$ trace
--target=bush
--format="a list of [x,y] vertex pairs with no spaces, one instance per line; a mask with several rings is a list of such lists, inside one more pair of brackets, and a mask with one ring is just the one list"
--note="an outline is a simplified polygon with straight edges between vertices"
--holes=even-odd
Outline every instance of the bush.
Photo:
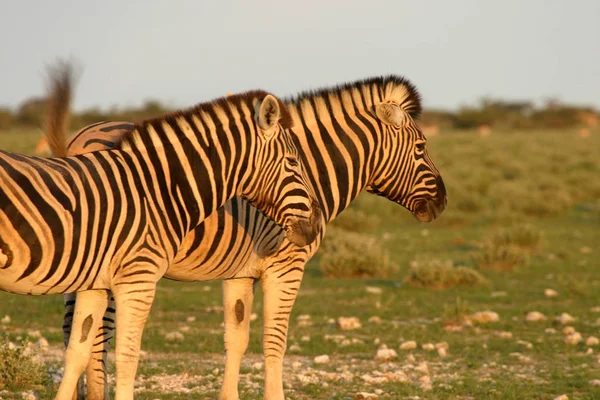
[[0,389],[8,389],[12,390],[24,388],[30,389],[32,385],[44,385],[48,384],[49,378],[48,373],[43,364],[35,360],[30,353],[30,347],[28,342],[23,342],[18,345],[12,344],[6,335],[0,343]]
[[324,275],[330,277],[363,278],[387,278],[397,270],[397,266],[390,261],[389,253],[383,247],[376,237],[370,235],[352,232],[333,228],[328,231],[328,234],[324,240],[319,251],[320,257],[320,268]]
[[423,287],[437,289],[441,289],[459,286],[472,286],[486,284],[487,280],[477,271],[471,268],[460,266],[454,266],[450,260],[443,261],[436,259],[425,259],[423,260],[416,260],[412,262],[407,275],[404,279],[405,284],[415,287]]
[[497,232],[490,237],[484,240],[482,247],[480,252],[474,255],[474,261],[478,269],[506,270],[511,270],[519,266],[527,265],[529,261],[529,252],[519,245],[517,241],[522,240],[524,244],[529,240],[534,240],[534,236],[529,237],[526,233],[523,237],[518,237],[514,230],[512,234],[508,231],[501,231]]
[[346,210],[337,218],[333,221],[331,226],[353,232],[371,232],[377,229],[380,221],[378,217],[374,215],[371,215],[360,209],[353,207]]
[[537,253],[541,251],[543,247],[543,232],[529,224],[515,224],[507,228],[501,229],[494,234],[491,240],[499,245],[508,246],[513,245],[529,253]]

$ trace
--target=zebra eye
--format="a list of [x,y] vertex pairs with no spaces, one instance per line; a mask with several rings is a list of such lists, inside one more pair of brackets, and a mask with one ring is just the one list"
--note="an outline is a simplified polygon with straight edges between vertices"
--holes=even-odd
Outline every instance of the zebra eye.
[[286,161],[290,164],[289,165],[293,167],[297,167],[299,165],[298,160],[294,157],[286,157]]
[[416,144],[416,148],[419,152],[423,152],[425,149],[425,142],[420,142]]

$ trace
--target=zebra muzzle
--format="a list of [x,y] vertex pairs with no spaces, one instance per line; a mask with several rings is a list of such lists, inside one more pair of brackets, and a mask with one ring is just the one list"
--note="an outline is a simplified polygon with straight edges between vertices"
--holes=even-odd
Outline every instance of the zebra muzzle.
[[285,226],[286,238],[291,242],[301,247],[309,245],[315,240],[321,231],[322,221],[322,211],[318,202],[314,200],[311,205],[312,212],[309,218],[293,217],[293,221]]

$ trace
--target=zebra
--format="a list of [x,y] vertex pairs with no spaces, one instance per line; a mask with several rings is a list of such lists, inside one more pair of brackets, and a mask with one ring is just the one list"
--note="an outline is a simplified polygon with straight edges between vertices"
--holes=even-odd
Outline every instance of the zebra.
[[0,289],[11,293],[41,295],[57,293],[79,293],[73,317],[74,333],[68,343],[64,376],[57,393],[57,399],[71,399],[77,386],[77,381],[89,360],[92,345],[108,303],[108,291],[112,292],[116,303],[117,341],[116,357],[117,375],[116,399],[133,399],[133,391],[143,328],[153,301],[157,283],[180,249],[185,236],[232,197],[241,195],[284,230],[286,238],[303,247],[316,239],[321,223],[320,206],[305,174],[296,147],[285,129],[290,127],[291,118],[284,104],[268,92],[257,90],[216,100],[135,124],[134,128],[120,138],[113,149],[64,158],[30,157],[0,150]]
[[[391,75],[365,79],[327,88],[304,92],[285,101],[293,119],[292,135],[322,207],[325,221],[329,222],[339,215],[362,190],[386,197],[410,210],[419,221],[429,222],[441,214],[447,202],[443,180],[427,152],[426,139],[416,123],[421,111],[420,96],[415,86],[404,77]],[[186,237],[180,251],[166,273],[167,278],[184,281],[223,279],[226,363],[220,399],[237,399],[240,362],[249,340],[249,320],[255,284],[260,278],[264,295],[264,321],[265,399],[283,399],[282,366],[290,315],[302,278],[305,264],[318,248],[325,230],[312,245],[303,247],[296,246],[284,239],[281,230],[260,215],[258,211],[243,199],[235,197]],[[134,126],[126,122],[110,122],[104,121],[82,129],[71,137],[68,144],[69,154],[82,154],[111,147]],[[102,385],[106,386],[105,361],[114,323],[114,316],[107,312],[105,326],[98,334],[93,358],[87,368],[88,394],[90,399],[102,399]],[[66,295],[64,333],[69,338],[75,295]]]

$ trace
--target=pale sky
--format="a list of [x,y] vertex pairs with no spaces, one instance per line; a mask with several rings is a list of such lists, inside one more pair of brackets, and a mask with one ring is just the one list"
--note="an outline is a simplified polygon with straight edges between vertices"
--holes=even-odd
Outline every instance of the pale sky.
[[404,75],[420,89],[426,107],[455,108],[462,104],[473,104],[483,96],[540,101],[548,97],[556,97],[567,102],[600,107],[600,0],[594,0],[459,0],[418,1],[244,0],[230,1],[136,0],[71,0],[0,0],[0,106],[16,107],[23,99],[44,94],[44,66],[59,57],[72,57],[84,68],[75,97],[75,108],[139,105],[147,98],[159,99],[174,107],[185,107],[233,92],[261,88],[283,96],[307,89],[389,73]]

